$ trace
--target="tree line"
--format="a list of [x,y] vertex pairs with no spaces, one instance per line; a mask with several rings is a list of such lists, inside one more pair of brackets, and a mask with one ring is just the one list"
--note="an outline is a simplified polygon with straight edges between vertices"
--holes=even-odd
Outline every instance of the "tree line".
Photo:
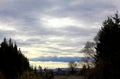
[[48,68],[42,69],[42,68],[40,65],[37,69],[37,67],[30,66],[29,61],[22,53],[20,49],[20,47],[19,49],[16,43],[12,43],[14,42],[10,39],[8,41],[5,37],[4,39],[0,44],[0,79],[54,79],[54,75],[65,75],[63,76],[67,75],[66,76],[73,74],[71,75],[75,74],[79,74],[78,72],[80,71],[76,70],[76,65],[77,67],[76,63],[72,62],[69,63],[69,67],[68,69],[64,71],[60,68],[57,69],[57,71],[53,71],[52,69],[46,69]]
[[30,67],[29,62],[27,58],[22,54],[20,48],[19,50],[16,44],[16,42],[14,45],[11,39],[10,38],[8,42],[5,37],[3,41],[0,45],[0,71],[4,76],[6,79],[15,79],[21,74],[23,74],[21,73],[30,69]]
[[101,28],[98,32],[94,39],[94,42],[87,42],[83,50],[84,54],[85,52],[87,57],[86,62],[87,62],[89,67],[92,65],[93,65],[91,68],[86,71],[85,75],[87,78],[88,79],[120,79],[120,69],[119,71],[120,67],[119,63],[120,61],[120,18],[118,14],[118,11],[114,16],[110,17],[109,17],[103,22],[103,26]]

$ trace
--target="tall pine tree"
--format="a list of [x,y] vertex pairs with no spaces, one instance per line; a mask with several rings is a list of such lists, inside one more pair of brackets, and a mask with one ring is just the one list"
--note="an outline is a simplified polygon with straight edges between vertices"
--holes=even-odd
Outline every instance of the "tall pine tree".
[[19,75],[23,72],[29,69],[29,62],[27,58],[22,54],[20,50],[18,50],[17,45],[12,43],[12,42],[11,38],[8,42],[5,38],[4,40],[0,45],[0,73],[1,71],[4,75],[6,79],[16,79],[18,76]]
[[100,31],[99,31],[97,36],[98,38],[96,44],[97,42],[96,51],[96,56],[95,56],[97,60],[96,61],[96,69],[99,68],[101,72],[102,79],[120,79],[120,64],[119,66],[120,60],[120,19],[118,15],[118,13],[116,13],[114,17],[108,17],[108,19],[104,21],[103,26]]

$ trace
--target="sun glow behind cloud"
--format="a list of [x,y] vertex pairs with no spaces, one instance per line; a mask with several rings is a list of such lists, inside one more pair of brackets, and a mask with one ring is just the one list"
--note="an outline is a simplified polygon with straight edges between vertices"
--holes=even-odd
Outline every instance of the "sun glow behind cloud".
[[71,26],[81,26],[83,25],[78,22],[69,17],[63,17],[65,18],[61,17],[63,18],[58,17],[48,16],[44,16],[39,20],[42,21],[43,25],[48,28],[63,28]]
[[[3,31],[16,31],[16,29],[14,27],[12,27],[6,24],[2,24],[2,23],[0,23],[0,30],[3,30]],[[9,27],[8,26],[9,26]]]

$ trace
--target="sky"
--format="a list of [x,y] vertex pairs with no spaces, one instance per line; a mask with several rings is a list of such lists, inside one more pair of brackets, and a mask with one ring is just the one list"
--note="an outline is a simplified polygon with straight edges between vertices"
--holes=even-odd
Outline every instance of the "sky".
[[21,48],[22,53],[29,59],[31,65],[36,66],[41,66],[44,68],[58,68],[56,67],[64,68],[68,67],[68,62],[77,61],[83,61],[81,60],[84,56],[85,55],[79,51],[84,47],[84,46],[87,41],[92,41],[93,39],[96,35],[98,31],[101,27],[104,20],[109,16],[110,16],[114,15],[116,11],[119,11],[120,7],[119,2],[120,4],[120,0],[68,0],[0,0],[0,40],[1,42],[5,36],[8,40],[10,38],[15,42],[16,42],[19,48]]

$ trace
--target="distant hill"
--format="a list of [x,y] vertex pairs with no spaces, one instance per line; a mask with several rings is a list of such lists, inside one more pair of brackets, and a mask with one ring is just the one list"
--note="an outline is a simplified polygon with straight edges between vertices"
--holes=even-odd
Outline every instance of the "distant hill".
[[[69,71],[69,68],[59,68],[63,71]],[[58,70],[58,68],[53,69],[54,72],[57,72]],[[74,68],[77,70],[81,70],[81,68]]]

